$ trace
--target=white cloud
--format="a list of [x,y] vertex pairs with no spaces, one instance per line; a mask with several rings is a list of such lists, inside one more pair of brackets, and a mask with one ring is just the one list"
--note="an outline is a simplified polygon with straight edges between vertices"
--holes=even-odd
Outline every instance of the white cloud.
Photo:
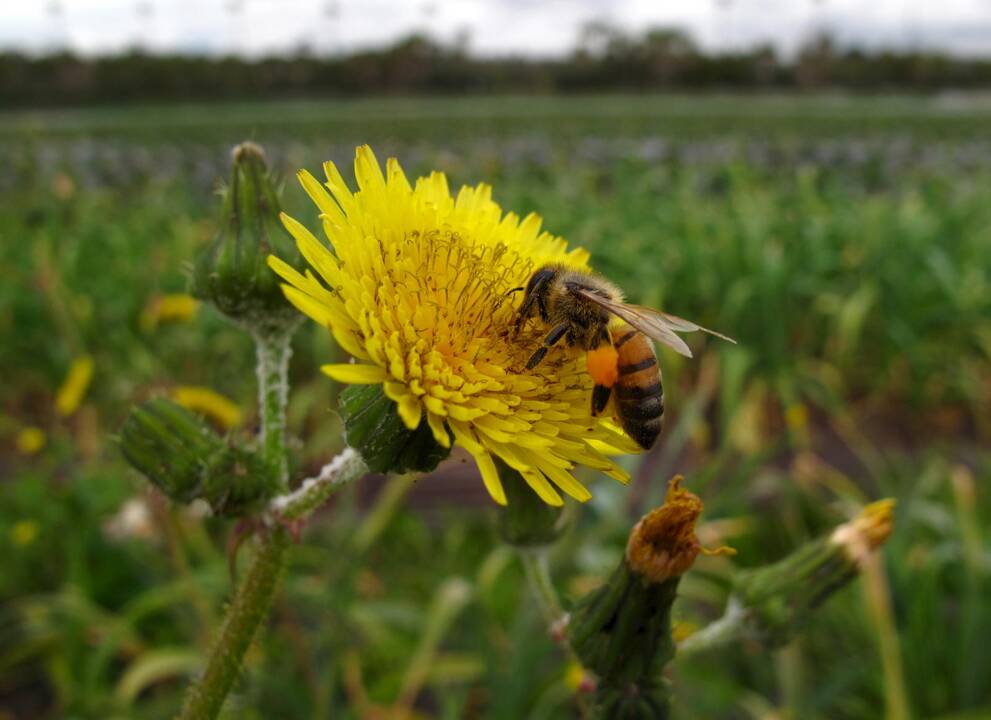
[[632,32],[659,25],[684,27],[704,47],[712,49],[739,48],[766,41],[789,53],[815,31],[828,29],[844,42],[877,46],[932,47],[958,53],[991,54],[991,4],[986,0],[941,0],[937,2],[897,0],[696,0],[687,3],[674,0],[383,0],[49,0],[45,2],[8,2],[0,10],[0,47],[39,50],[63,47],[86,53],[114,52],[137,45],[156,51],[177,50],[254,55],[283,52],[305,43],[318,52],[332,52],[385,44],[413,31],[426,31],[446,41],[467,30],[474,51],[487,54],[558,55],[572,47],[583,23],[602,18]]

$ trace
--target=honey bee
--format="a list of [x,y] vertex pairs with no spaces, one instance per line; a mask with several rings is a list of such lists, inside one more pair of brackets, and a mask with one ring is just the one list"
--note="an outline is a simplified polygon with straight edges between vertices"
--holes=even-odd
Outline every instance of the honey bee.
[[[703,331],[734,343],[730,338],[689,321],[647,307],[625,303],[621,290],[605,279],[592,274],[554,265],[548,265],[535,270],[524,289],[524,295],[516,320],[517,333],[528,319],[537,314],[550,328],[541,345],[530,357],[526,365],[527,369],[533,369],[543,360],[549,349],[564,339],[568,345],[587,351],[588,369],[595,383],[591,400],[592,415],[597,416],[604,412],[615,389],[615,414],[625,432],[644,449],[652,448],[660,432],[664,407],[661,375],[651,338],[690,358],[692,354],[689,347],[675,332]],[[614,317],[622,321],[609,326]]]

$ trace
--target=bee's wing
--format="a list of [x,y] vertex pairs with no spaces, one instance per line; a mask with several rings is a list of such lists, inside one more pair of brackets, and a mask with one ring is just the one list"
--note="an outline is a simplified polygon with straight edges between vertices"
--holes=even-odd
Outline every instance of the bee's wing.
[[686,332],[701,331],[729,342],[736,345],[736,341],[732,338],[713,330],[706,328],[695,323],[673,315],[665,313],[641,306],[631,306],[640,311],[658,315],[673,329],[680,332]]
[[693,357],[688,345],[673,331],[688,332],[701,330],[731,342],[736,342],[719,333],[707,329],[687,320],[643,306],[628,304],[606,298],[580,287],[576,292],[623,320],[641,332],[687,357]]

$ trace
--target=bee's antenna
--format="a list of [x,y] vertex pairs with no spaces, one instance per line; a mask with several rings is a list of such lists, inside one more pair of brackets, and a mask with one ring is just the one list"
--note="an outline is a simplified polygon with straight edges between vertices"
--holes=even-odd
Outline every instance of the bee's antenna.
[[521,286],[512,289],[508,291],[505,295],[508,296],[513,294],[517,292],[525,290],[525,288]]

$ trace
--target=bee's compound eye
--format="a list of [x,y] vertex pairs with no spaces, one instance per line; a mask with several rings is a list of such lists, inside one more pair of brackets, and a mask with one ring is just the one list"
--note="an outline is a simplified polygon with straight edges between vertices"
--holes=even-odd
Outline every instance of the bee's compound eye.
[[553,278],[556,273],[556,271],[550,268],[543,268],[536,271],[529,280],[525,289],[527,296],[538,287],[544,285]]

